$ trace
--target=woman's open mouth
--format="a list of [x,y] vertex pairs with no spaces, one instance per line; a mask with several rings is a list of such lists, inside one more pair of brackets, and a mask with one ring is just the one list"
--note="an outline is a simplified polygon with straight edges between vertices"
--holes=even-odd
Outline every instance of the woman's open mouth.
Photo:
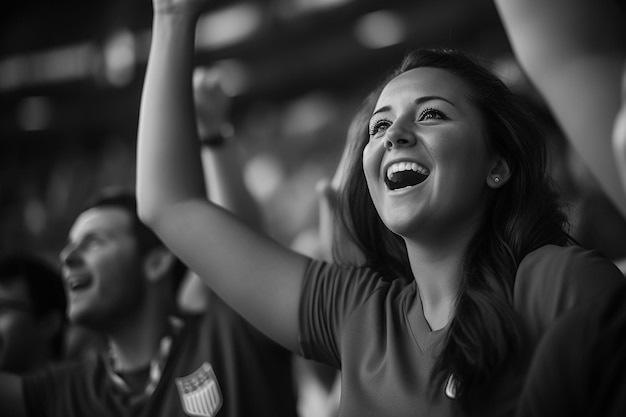
[[427,178],[430,173],[426,168],[414,162],[399,162],[391,165],[387,170],[384,180],[387,186],[391,190],[396,190],[417,185],[423,182]]

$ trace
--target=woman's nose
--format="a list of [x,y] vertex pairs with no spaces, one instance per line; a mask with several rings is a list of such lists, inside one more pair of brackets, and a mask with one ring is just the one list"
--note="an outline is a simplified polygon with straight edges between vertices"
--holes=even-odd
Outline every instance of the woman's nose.
[[416,143],[415,131],[411,127],[412,123],[402,119],[397,119],[387,130],[385,137],[385,143],[384,141],[385,148],[389,150],[395,147],[412,146]]

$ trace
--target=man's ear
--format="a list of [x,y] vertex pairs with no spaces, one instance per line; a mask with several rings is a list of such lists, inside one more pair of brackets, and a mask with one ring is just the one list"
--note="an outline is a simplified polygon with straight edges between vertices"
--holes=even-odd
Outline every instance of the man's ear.
[[167,276],[176,260],[175,256],[167,249],[162,246],[158,246],[158,247],[151,249],[146,256],[144,263],[144,274],[149,282],[156,282]]
[[510,179],[512,174],[508,163],[502,156],[497,156],[494,160],[488,174],[486,179],[487,185],[491,188],[496,189],[504,185]]

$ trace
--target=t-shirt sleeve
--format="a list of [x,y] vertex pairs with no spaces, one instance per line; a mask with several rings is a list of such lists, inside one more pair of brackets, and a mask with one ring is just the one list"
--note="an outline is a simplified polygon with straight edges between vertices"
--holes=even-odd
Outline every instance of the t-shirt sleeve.
[[336,368],[341,368],[341,359],[340,350],[342,329],[353,312],[366,302],[369,297],[382,283],[379,275],[371,269],[365,268],[343,267],[321,261],[315,260],[310,263],[305,276],[300,305],[300,353],[303,357],[325,363]]
[[521,315],[528,328],[532,341],[536,342],[550,325],[564,312],[575,306],[581,305],[587,302],[601,300],[604,294],[609,294],[621,286],[625,279],[615,264],[604,257],[597,251],[586,250],[577,246],[560,247],[549,245],[532,252],[524,258],[519,267],[516,279],[514,295],[516,309]]

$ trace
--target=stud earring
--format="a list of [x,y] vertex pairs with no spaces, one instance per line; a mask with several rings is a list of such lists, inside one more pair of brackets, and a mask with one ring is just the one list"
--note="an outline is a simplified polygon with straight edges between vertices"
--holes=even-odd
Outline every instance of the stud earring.
[[498,176],[496,176],[495,175],[494,180],[495,183],[499,183],[501,180],[502,179]]

